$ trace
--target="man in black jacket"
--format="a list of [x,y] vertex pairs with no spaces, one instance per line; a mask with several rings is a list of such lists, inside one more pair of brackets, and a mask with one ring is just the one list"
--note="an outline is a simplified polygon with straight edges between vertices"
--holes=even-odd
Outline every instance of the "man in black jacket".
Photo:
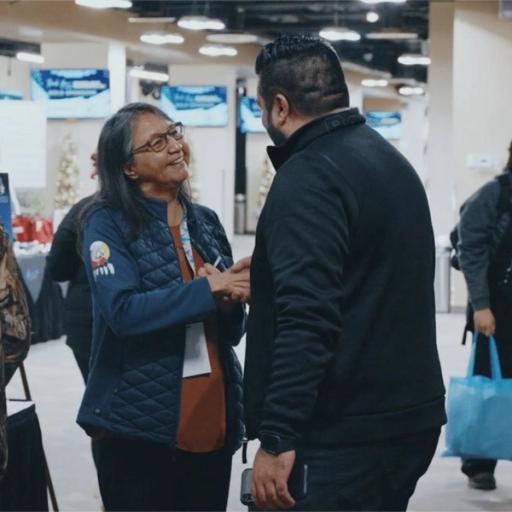
[[[357,109],[349,109],[348,92],[340,62],[332,46],[316,38],[307,36],[284,36],[262,49],[255,64],[259,78],[258,97],[264,124],[276,146],[267,149],[277,172],[258,224],[251,268],[251,308],[248,328],[245,374],[245,409],[248,438],[260,438],[261,445],[254,462],[252,490],[256,505],[262,509],[295,507],[299,510],[405,510],[419,478],[427,470],[436,448],[440,427],[445,421],[443,384],[436,344],[433,286],[434,246],[430,215],[422,183],[406,159],[367,125]],[[308,494],[301,499],[294,479],[303,465],[308,464]]]

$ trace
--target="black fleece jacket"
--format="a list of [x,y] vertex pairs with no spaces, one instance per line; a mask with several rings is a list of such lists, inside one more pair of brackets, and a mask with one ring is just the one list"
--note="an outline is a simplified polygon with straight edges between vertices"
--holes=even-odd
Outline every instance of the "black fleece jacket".
[[387,439],[440,426],[445,422],[444,390],[436,344],[433,286],[434,268],[434,243],[430,216],[424,189],[417,175],[405,158],[377,133],[368,127],[356,108],[314,120],[296,132],[284,146],[268,149],[277,173],[259,220],[251,269],[252,298],[248,328],[245,371],[245,412],[247,433],[251,440],[263,431],[279,435],[295,444],[332,445],[350,445]]

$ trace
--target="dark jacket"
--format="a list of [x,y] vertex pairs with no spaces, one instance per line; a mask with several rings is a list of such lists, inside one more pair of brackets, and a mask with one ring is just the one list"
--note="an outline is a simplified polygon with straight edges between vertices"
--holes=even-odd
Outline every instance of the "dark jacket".
[[88,358],[90,354],[92,327],[92,302],[90,288],[85,269],[78,246],[78,233],[80,228],[81,214],[90,203],[94,196],[87,196],[74,205],[62,220],[54,236],[50,252],[47,257],[47,270],[54,281],[62,282],[69,281],[69,285],[64,303],[65,308],[64,315],[64,323],[67,336],[67,344],[75,351]]
[[244,388],[246,427],[250,439],[264,431],[279,435],[293,443],[320,445],[348,445],[392,438],[440,426],[445,421],[443,384],[436,344],[433,285],[434,269],[434,242],[427,200],[421,181],[405,158],[377,133],[368,127],[356,108],[314,120],[293,134],[284,146],[268,149],[277,172],[259,220],[251,269],[252,298],[248,325]]
[[[501,186],[497,178],[485,184],[466,201],[461,209],[461,217],[458,225],[459,239],[457,250],[458,259],[467,284],[471,304],[475,310],[489,308],[491,304],[491,296],[488,276],[491,262],[501,241],[509,228],[511,220],[511,208],[502,212],[499,211],[500,190]],[[506,174],[512,181],[512,171],[506,170]]]
[[12,247],[2,226],[0,224],[0,478],[2,477],[7,465],[6,408],[5,387],[20,364],[26,356],[30,345],[30,319],[25,294],[21,282],[18,277],[17,269]]
[[[150,224],[134,239],[127,223],[120,212],[106,207],[97,208],[88,215],[85,228],[83,254],[92,291],[94,324],[90,374],[77,422],[92,435],[101,432],[158,442],[174,446],[179,417],[181,387],[186,324],[198,321],[217,311],[206,277],[183,283],[174,243],[167,222],[167,205],[159,200],[145,199],[144,204],[150,215]],[[238,343],[243,333],[245,314],[242,305],[229,316],[218,314],[219,338],[219,354],[224,369],[227,417],[227,444],[234,452],[240,445],[242,435],[241,406],[241,369],[231,346]],[[192,243],[205,262],[213,263],[221,256],[220,268],[228,268],[232,263],[231,250],[223,229],[215,213],[203,206],[187,204],[187,222]]]

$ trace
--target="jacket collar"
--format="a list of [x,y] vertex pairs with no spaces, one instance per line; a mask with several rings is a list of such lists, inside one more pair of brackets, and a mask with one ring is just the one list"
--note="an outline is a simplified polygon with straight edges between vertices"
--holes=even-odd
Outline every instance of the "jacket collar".
[[267,147],[267,152],[275,169],[278,170],[294,153],[298,152],[317,138],[330,132],[352,126],[365,123],[365,119],[359,112],[358,108],[351,108],[340,112],[320,117],[313,120],[300,128],[281,146],[271,146]]
[[[167,205],[166,201],[159,199],[146,196],[142,196],[141,201],[143,205],[149,214],[159,219],[164,219],[167,223]],[[193,215],[191,205],[191,203],[184,194],[180,192],[178,197],[184,208],[187,214],[187,220],[191,214]]]

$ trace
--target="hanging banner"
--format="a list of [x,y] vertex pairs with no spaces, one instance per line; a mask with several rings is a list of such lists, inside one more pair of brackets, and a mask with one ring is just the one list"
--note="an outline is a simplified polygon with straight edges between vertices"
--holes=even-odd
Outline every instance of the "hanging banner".
[[11,218],[12,216],[11,205],[9,183],[9,177],[8,173],[0,173],[0,221],[8,235],[10,240],[13,241],[14,240],[13,235]]

